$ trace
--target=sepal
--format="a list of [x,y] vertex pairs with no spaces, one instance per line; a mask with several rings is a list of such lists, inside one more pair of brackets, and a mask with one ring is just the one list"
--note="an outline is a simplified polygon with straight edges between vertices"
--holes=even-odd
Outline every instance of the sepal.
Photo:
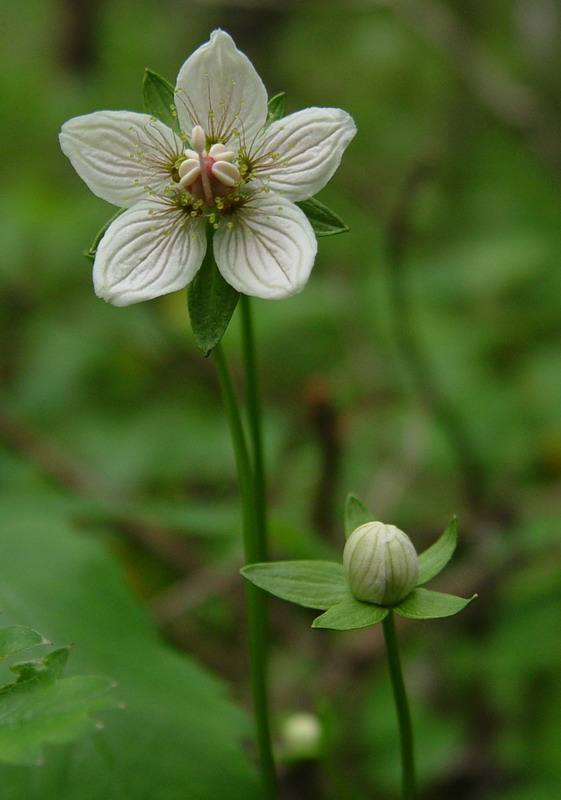
[[284,117],[286,113],[286,92],[282,92],[268,99],[268,105],[267,124],[269,124]]
[[419,555],[419,571],[416,585],[420,586],[426,583],[442,571],[451,558],[455,550],[457,543],[457,518],[454,516],[446,529],[436,542]]
[[477,594],[469,598],[464,598],[453,595],[417,588],[412,592],[394,608],[395,612],[410,619],[430,619],[441,618],[454,615],[460,612],[476,598]]
[[340,217],[315,198],[314,197],[294,203],[302,210],[308,219],[317,237],[335,235],[347,232],[350,230]]
[[151,70],[146,69],[144,75],[142,87],[144,107],[147,113],[155,117],[172,129],[178,136],[182,136],[175,103],[175,94],[173,86],[165,79]]
[[387,615],[390,609],[384,607],[362,602],[351,597],[331,607],[323,614],[315,619],[311,626],[315,628],[324,628],[338,630],[349,630],[372,626],[382,621]]
[[227,328],[236,307],[240,294],[229,284],[223,278],[216,265],[212,245],[212,238],[213,232],[210,227],[207,231],[207,250],[201,266],[188,287],[187,297],[189,316],[196,344],[205,357],[209,355],[214,348],[221,340]]
[[123,213],[128,209],[125,208],[120,208],[102,227],[97,234],[89,249],[83,252],[83,255],[89,260],[94,262],[98,247],[103,237],[112,223]]
[[364,524],[373,520],[374,516],[367,507],[359,498],[352,494],[348,494],[345,505],[345,533],[347,540],[354,530]]
[[241,574],[252,583],[278,597],[305,607],[317,609],[327,609],[351,598],[342,565],[334,562],[318,561],[283,561],[254,564],[242,568]]

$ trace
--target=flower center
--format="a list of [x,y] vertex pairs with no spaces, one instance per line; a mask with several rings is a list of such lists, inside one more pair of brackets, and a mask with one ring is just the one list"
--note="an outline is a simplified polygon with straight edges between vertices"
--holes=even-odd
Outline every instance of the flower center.
[[241,175],[237,166],[232,163],[235,156],[234,152],[228,150],[224,144],[218,143],[212,144],[207,153],[205,134],[201,126],[195,124],[191,136],[191,143],[192,149],[185,149],[185,159],[180,165],[178,171],[180,185],[186,188],[194,196],[205,201],[206,205],[210,207],[214,206],[216,197],[223,197],[227,191],[241,182]]

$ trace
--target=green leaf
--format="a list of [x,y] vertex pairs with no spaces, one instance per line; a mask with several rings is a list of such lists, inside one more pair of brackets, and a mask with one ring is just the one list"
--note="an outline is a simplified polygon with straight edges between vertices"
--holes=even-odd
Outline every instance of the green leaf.
[[[23,662],[15,664],[9,669],[17,675],[17,683],[32,682],[46,684],[51,683],[62,677],[68,659],[69,651],[69,647],[65,647],[53,651],[38,661]],[[12,683],[6,687],[2,687],[2,691],[11,687]]]
[[189,316],[196,343],[203,354],[208,357],[212,349],[221,341],[236,307],[240,294],[224,280],[216,265],[212,248],[212,229],[207,234],[207,250],[201,267],[190,284],[187,292]]
[[349,227],[333,212],[315,198],[311,198],[303,201],[296,202],[296,204],[304,213],[311,224],[316,236],[326,236],[339,234],[349,231]]
[[48,640],[36,631],[25,626],[13,626],[0,629],[0,661],[4,660],[15,653],[37,645],[48,644]]
[[309,608],[320,609],[327,609],[350,596],[342,564],[330,561],[286,561],[257,564],[246,566],[241,571],[242,575],[254,584],[280,598]]
[[456,547],[457,541],[457,520],[454,516],[443,534],[438,538],[436,542],[419,555],[419,570],[417,582],[417,586],[421,586],[437,575],[446,565],[452,556]]
[[394,607],[394,611],[402,616],[413,619],[425,619],[440,618],[454,615],[462,610],[478,596],[476,594],[467,599],[452,595],[419,588],[414,590],[410,595]]
[[282,92],[269,99],[268,104],[268,112],[267,121],[269,125],[272,121],[276,121],[284,117],[286,113],[286,93]]
[[[119,684],[116,693],[126,706],[119,712],[95,712],[106,725],[93,733],[63,745],[49,746],[42,770],[29,766],[3,765],[0,794],[2,800],[179,800],[188,794],[190,800],[226,797],[230,800],[258,800],[261,796],[259,781],[244,744],[253,737],[253,728],[247,714],[229,698],[226,685],[184,653],[166,643],[122,578],[122,568],[114,560],[102,538],[78,529],[59,504],[54,511],[44,500],[36,507],[6,500],[0,505],[0,527],[2,531],[2,579],[0,583],[0,607],[7,624],[29,624],[29,620],[52,640],[76,642],[69,660],[76,675],[107,674]],[[96,687],[90,684],[92,704]]]
[[166,80],[153,71],[146,68],[142,85],[144,106],[146,112],[152,116],[157,118],[173,130],[178,136],[182,135],[179,123],[175,101],[175,94],[173,86]]
[[41,662],[31,662],[13,667],[18,676],[16,681],[0,690],[0,761],[13,764],[38,764],[43,762],[43,746],[48,743],[61,743],[73,740],[96,729],[96,723],[91,718],[91,714],[119,706],[117,698],[113,696],[114,682],[101,676],[61,678],[61,673],[68,654],[68,647],[50,654]]
[[99,231],[94,239],[93,243],[87,251],[84,251],[84,254],[89,260],[94,261],[99,244],[101,240],[114,220],[115,220],[127,209],[121,208],[107,221]]
[[352,493],[347,496],[345,507],[345,533],[347,538],[351,535],[356,528],[363,524],[373,521],[373,515],[367,507]]
[[339,630],[348,630],[372,626],[380,622],[387,616],[389,609],[384,607],[361,602],[351,597],[333,606],[313,621],[312,627]]

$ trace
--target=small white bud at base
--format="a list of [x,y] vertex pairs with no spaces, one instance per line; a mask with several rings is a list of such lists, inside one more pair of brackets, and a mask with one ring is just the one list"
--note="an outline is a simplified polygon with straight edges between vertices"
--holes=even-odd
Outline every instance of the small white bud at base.
[[407,535],[396,527],[376,521],[364,524],[357,528],[346,542],[343,558],[344,567],[350,589],[355,598],[361,601],[388,607],[394,606],[406,597],[415,587],[418,575],[418,557],[414,547]]
[[322,727],[318,718],[309,712],[299,712],[291,715],[284,721],[281,731],[283,751],[284,757],[293,760],[303,760],[317,758],[320,754],[323,736]]

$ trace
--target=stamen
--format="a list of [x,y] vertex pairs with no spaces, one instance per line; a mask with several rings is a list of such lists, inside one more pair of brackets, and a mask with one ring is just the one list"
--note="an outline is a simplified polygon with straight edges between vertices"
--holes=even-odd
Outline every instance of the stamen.
[[200,171],[199,159],[188,158],[179,165],[178,174],[180,179],[179,182],[182,186],[189,186],[199,177]]
[[234,186],[241,178],[240,172],[236,166],[226,161],[219,161],[215,161],[215,162],[212,166],[211,171],[214,177],[218,179],[225,186],[230,187]]

